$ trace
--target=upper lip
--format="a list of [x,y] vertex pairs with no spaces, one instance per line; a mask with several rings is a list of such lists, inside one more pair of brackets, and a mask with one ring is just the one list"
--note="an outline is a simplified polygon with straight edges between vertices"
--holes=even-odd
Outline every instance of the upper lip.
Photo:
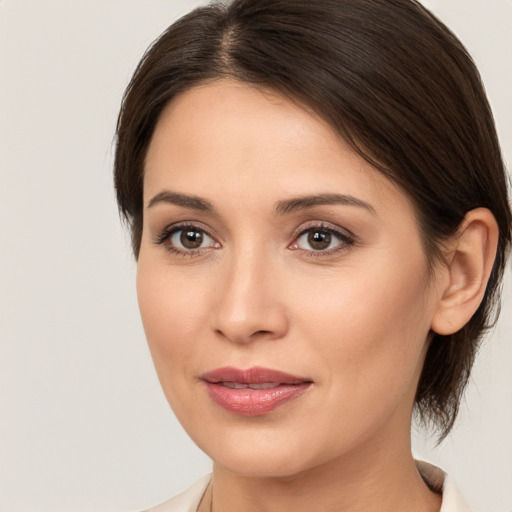
[[233,382],[243,384],[260,384],[267,383],[294,384],[311,383],[311,379],[298,376],[272,369],[261,367],[254,367],[246,369],[239,369],[232,367],[223,367],[204,373],[200,378],[208,383]]

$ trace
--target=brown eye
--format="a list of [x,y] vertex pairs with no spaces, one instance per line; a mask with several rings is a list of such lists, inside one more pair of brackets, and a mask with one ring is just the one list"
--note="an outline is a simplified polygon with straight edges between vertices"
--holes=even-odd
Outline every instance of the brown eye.
[[192,226],[176,227],[166,238],[167,242],[165,242],[167,245],[182,253],[198,251],[198,250],[218,247],[218,243],[204,231],[202,229]]
[[183,247],[187,249],[195,249],[200,248],[203,242],[203,232],[195,230],[187,229],[181,231],[180,242]]
[[325,231],[321,231],[315,230],[317,231],[310,231],[307,238],[309,246],[314,250],[324,250],[328,248],[331,244],[332,237],[331,233]]
[[352,236],[336,229],[320,225],[305,229],[299,234],[290,248],[295,249],[299,249],[308,252],[328,255],[339,250],[346,249],[354,243]]

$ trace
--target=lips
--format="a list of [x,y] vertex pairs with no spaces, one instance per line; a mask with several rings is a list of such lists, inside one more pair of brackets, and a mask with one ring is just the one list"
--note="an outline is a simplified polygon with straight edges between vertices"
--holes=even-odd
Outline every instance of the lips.
[[265,368],[257,367],[243,370],[230,367],[216,369],[200,376],[205,383],[210,397],[215,403],[228,411],[246,416],[254,416],[266,414],[298,397],[308,390],[312,384],[311,379],[293,375],[279,371]]

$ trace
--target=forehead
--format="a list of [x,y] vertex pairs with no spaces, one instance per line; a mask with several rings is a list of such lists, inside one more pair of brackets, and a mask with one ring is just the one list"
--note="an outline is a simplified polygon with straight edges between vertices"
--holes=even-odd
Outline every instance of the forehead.
[[259,150],[264,149],[264,153],[258,153],[258,160],[263,165],[265,156],[276,158],[287,149],[295,149],[300,144],[304,152],[310,149],[327,151],[342,142],[320,118],[299,107],[288,99],[273,91],[258,88],[232,80],[223,80],[196,86],[177,96],[164,110],[155,130],[146,161],[146,171],[150,171],[155,160],[159,158],[167,158],[170,149],[175,150],[175,158],[191,160],[214,154],[217,159],[232,161],[238,157],[241,161],[236,162],[241,173]]
[[367,202],[372,202],[377,211],[386,201],[399,199],[408,209],[410,204],[401,191],[378,171],[353,151],[323,119],[280,94],[230,80],[223,80],[197,86],[179,95],[165,108],[155,130],[146,158],[144,189],[145,202],[163,189],[170,188],[174,191],[205,196],[218,196],[246,205],[256,198],[269,200],[304,194],[334,192],[354,195]]

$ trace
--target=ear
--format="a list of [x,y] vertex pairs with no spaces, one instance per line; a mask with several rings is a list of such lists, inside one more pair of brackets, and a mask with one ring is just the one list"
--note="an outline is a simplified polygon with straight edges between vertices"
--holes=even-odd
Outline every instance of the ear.
[[467,213],[459,228],[457,233],[449,244],[450,249],[446,257],[446,273],[440,298],[432,320],[431,330],[439,334],[444,335],[453,334],[459,330],[470,320],[482,301],[495,258],[499,234],[499,228],[493,215],[487,208],[477,208]]

